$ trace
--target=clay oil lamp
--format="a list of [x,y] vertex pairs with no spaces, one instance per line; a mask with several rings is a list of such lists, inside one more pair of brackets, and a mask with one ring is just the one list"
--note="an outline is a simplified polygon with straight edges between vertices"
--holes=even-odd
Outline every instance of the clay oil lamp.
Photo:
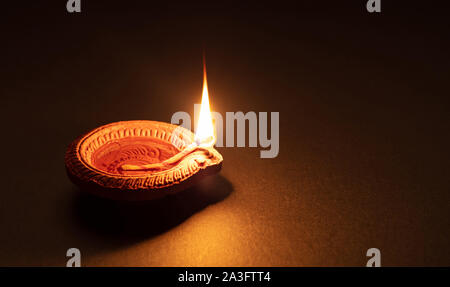
[[97,128],[79,137],[70,144],[65,155],[65,164],[68,176],[82,190],[98,196],[118,200],[146,200],[155,199],[171,193],[177,192],[189,187],[206,176],[214,174],[220,171],[223,159],[220,153],[214,148],[215,138],[213,125],[209,102],[206,72],[204,67],[203,78],[203,89],[200,114],[197,129],[195,134],[185,128],[167,123],[154,121],[125,121],[108,124]]

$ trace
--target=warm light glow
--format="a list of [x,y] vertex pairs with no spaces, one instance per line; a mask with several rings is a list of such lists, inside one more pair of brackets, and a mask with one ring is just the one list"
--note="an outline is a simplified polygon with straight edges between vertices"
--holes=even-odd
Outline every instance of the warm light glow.
[[208,89],[207,83],[206,70],[206,65],[204,62],[203,75],[203,86],[201,106],[197,128],[195,136],[195,140],[198,145],[206,145],[210,146],[214,145],[216,138],[215,140],[214,130],[211,111],[210,108]]

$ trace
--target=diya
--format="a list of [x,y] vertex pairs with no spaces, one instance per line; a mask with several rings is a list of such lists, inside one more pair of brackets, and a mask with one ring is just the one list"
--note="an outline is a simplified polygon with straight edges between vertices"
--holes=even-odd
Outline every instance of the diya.
[[65,164],[67,173],[70,179],[83,190],[98,196],[118,200],[146,200],[155,199],[184,189],[194,184],[205,176],[214,174],[220,171],[223,159],[220,153],[214,149],[215,137],[210,109],[206,77],[206,71],[204,68],[204,76],[201,109],[196,134],[182,127],[162,122],[150,121],[125,121],[113,123],[99,127],[79,137],[70,144],[65,155]]

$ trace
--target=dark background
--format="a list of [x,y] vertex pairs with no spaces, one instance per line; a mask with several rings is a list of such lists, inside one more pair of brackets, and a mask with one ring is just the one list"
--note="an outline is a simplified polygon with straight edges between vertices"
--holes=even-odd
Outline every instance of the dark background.
[[[449,145],[449,64],[448,17],[441,3],[434,1],[382,1],[382,14],[371,14],[366,11],[366,1],[299,1],[295,4],[280,2],[216,2],[150,3],[146,1],[82,1],[82,14],[66,13],[65,1],[17,1],[1,7],[0,89],[3,121],[0,204],[0,266],[45,265],[65,266],[67,248],[75,247],[81,250],[83,266],[365,266],[366,250],[372,247],[381,249],[382,266],[450,265],[449,228],[450,208]],[[259,159],[260,148],[219,148],[225,159],[221,173],[182,193],[154,202],[138,204],[113,203],[80,195],[65,174],[64,155],[67,145],[77,136],[91,129],[114,121],[138,119],[169,121],[175,111],[193,112],[193,103],[199,103],[202,85],[202,48],[206,53],[212,109],[223,114],[228,111],[280,112],[280,153],[276,159]]]

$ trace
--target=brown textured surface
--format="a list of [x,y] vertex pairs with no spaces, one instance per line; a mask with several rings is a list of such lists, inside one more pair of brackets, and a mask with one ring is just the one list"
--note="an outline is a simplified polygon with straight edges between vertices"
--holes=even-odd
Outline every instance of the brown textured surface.
[[200,179],[200,175],[210,175],[220,170],[223,157],[212,147],[194,150],[163,169],[130,171],[121,169],[126,165],[143,165],[161,163],[175,156],[192,144],[194,140],[194,134],[184,128],[166,123],[151,121],[122,121],[98,127],[73,141],[68,147],[65,158],[65,163],[69,178],[83,189],[96,195],[113,199],[137,200],[152,199],[186,188],[193,183],[188,179],[196,175],[196,181]]
[[[67,248],[80,247],[83,266],[196,266],[211,265],[234,266],[361,266],[367,263],[365,253],[370,246],[380,248],[384,266],[450,265],[450,184],[449,47],[447,10],[437,8],[435,1],[422,1],[416,6],[409,1],[383,1],[383,15],[366,15],[362,1],[310,1],[314,6],[287,7],[274,2],[246,7],[243,1],[212,6],[212,1],[193,7],[194,1],[183,1],[183,6],[157,7],[154,1],[98,1],[82,1],[86,14],[68,16],[62,1],[18,1],[15,11],[3,6],[1,55],[2,141],[0,220],[0,265],[46,265],[65,266]],[[168,122],[175,111],[193,112],[193,103],[200,101],[202,82],[201,52],[204,43],[207,50],[208,78],[212,108],[223,114],[228,111],[280,111],[280,155],[275,159],[259,159],[259,148],[218,148],[225,160],[221,175],[210,177],[195,188],[146,204],[117,204],[81,196],[67,177],[64,168],[64,153],[74,136],[108,123],[124,120],[147,119]]]

